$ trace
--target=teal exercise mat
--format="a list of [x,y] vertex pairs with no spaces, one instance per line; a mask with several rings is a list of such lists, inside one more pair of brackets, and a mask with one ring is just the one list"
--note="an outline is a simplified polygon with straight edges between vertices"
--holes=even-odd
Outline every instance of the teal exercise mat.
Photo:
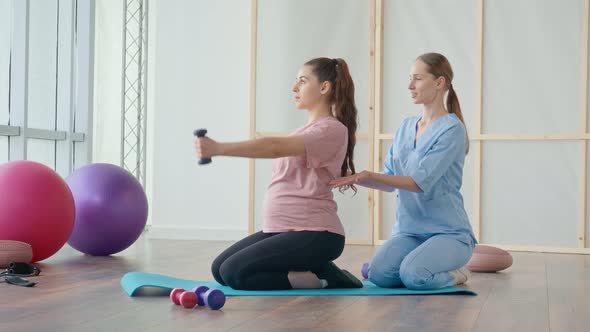
[[342,289],[300,289],[253,291],[235,290],[229,287],[221,285],[214,281],[197,281],[177,278],[169,276],[157,274],[140,272],[130,272],[125,274],[121,280],[121,285],[125,292],[130,296],[137,296],[139,290],[145,287],[150,287],[170,290],[176,288],[181,288],[189,290],[198,285],[204,285],[210,288],[216,288],[222,291],[228,296],[368,296],[391,295],[414,295],[437,294],[452,294],[477,295],[477,293],[467,289],[451,287],[433,290],[410,290],[406,288],[381,288],[368,281],[363,281],[364,288]]

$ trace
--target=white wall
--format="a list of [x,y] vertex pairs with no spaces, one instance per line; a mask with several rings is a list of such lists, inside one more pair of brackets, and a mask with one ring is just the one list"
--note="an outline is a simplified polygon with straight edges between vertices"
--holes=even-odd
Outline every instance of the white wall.
[[[122,77],[124,70],[123,64],[124,10],[124,2],[117,0],[97,0],[95,10],[95,62],[94,101],[93,128],[94,134],[92,163],[109,163],[117,165],[121,165],[122,115],[122,94],[123,84]],[[152,179],[151,175],[153,171],[153,143],[149,141],[147,145],[146,160],[146,181],[145,188],[150,208],[147,224],[151,226],[152,220],[151,204],[152,200]],[[148,81],[147,122],[147,130],[153,131],[153,97],[154,76]],[[148,48],[148,63],[152,64],[155,60],[155,48]],[[150,24],[150,31],[156,31],[158,22],[154,19]],[[156,40],[156,32],[149,35],[148,45]],[[149,20],[156,15],[154,11],[149,11]],[[147,70],[153,72],[155,67],[153,66]],[[153,140],[153,135],[149,135],[148,140]]]
[[[10,79],[9,73],[10,71],[10,54],[12,27],[12,2],[9,0],[0,0],[0,125],[8,125],[9,121],[9,111]],[[0,136],[0,163],[8,161],[9,153],[8,137],[4,136]]]
[[[247,234],[248,200],[248,165],[246,160],[232,159],[216,159],[213,164],[206,167],[198,167],[192,146],[192,130],[197,127],[208,127],[212,136],[224,140],[241,140],[249,137],[249,103],[250,1],[190,1],[149,1],[147,152],[146,188],[150,209],[148,221],[151,237],[219,239],[228,236],[234,240]],[[96,5],[95,54],[95,84],[93,162],[120,164],[121,152],[122,96],[123,2],[115,0],[98,0]],[[225,27],[220,22],[233,22]],[[219,27],[213,34],[212,27]]]
[[153,149],[151,220],[150,236],[155,237],[180,238],[235,239],[246,235],[248,222],[248,160],[235,158],[216,158],[211,165],[198,166],[192,143],[192,133],[195,128],[207,128],[212,138],[227,141],[248,139],[249,135],[250,35],[250,2],[241,0],[203,1],[176,0],[172,1],[152,1],[150,10],[156,15],[150,19],[151,34],[155,34],[155,40],[150,44],[154,57],[150,59],[149,79],[154,83],[151,97],[153,101],[149,113],[153,126],[148,131]]
[[[257,32],[256,121],[255,127],[258,132],[266,132],[287,134],[304,125],[307,120],[307,112],[296,109],[292,97],[292,86],[298,69],[308,60],[318,57],[342,58],[347,62],[355,87],[355,101],[358,113],[358,133],[368,134],[370,119],[370,55],[368,51],[370,44],[370,7],[368,1],[348,0],[307,0],[289,1],[259,0]],[[338,205],[339,216],[349,241],[370,243],[372,234],[369,224],[369,210],[368,191],[360,186],[355,197],[350,190],[342,194],[334,190],[334,198]],[[263,201],[272,173],[272,162],[268,160],[257,160],[255,164],[255,187],[256,193],[254,198],[256,230],[261,230],[263,222]],[[356,143],[354,161],[357,170],[368,169],[369,153],[368,138],[359,138]]]
[[[583,15],[582,0],[569,1],[547,0],[540,2],[533,0],[506,1],[486,1],[485,12],[487,16],[484,28],[485,52],[483,92],[484,96],[482,132],[496,134],[549,134],[578,133],[580,129],[581,71],[581,40]],[[579,186],[586,186],[581,180],[579,162],[579,141],[540,141],[486,142],[483,147],[482,206],[482,241],[487,243],[558,247],[577,247],[578,206],[586,203],[579,200]]]
[[12,4],[10,0],[0,0],[0,124],[7,125],[9,121],[9,96],[10,92],[9,90],[10,80],[9,82],[11,37],[12,31]]
[[93,156],[93,162],[103,162],[119,165],[121,157],[121,134],[122,76],[123,66],[122,62],[123,42],[123,1],[113,0],[100,0],[95,2],[95,43],[94,92],[95,96],[93,120],[94,129]]
[[[209,129],[211,137],[225,141],[246,139],[249,135],[250,49],[250,0],[183,0],[165,1],[151,0],[150,5],[150,28],[148,84],[148,168],[147,189],[150,202],[151,236],[173,238],[238,239],[246,234],[248,221],[248,160],[236,158],[216,158],[209,166],[198,166],[192,145],[192,129],[203,127]],[[530,0],[485,2],[483,97],[483,134],[578,134],[580,114],[580,54],[581,0],[567,2],[544,0],[540,3]],[[562,247],[575,248],[578,217],[578,192],[580,185],[578,140],[557,142],[535,141],[484,142],[482,176],[482,241],[499,244]],[[470,0],[449,0],[435,4],[425,1],[386,0],[384,9],[383,112],[383,133],[392,134],[404,116],[421,112],[407,101],[406,78],[414,57],[425,51],[439,51],[448,56],[455,69],[456,84],[469,130],[473,133],[479,102],[476,98],[479,81],[477,77],[477,7]],[[292,76],[287,67],[298,64],[297,55],[309,57],[308,51],[325,52],[319,38],[326,38],[325,29],[317,23],[321,18],[303,15],[297,6],[314,6],[309,2],[260,0],[259,11],[259,39],[257,97],[259,104],[257,127],[261,131],[286,131],[297,125],[297,114],[288,114],[289,110],[278,106],[283,115],[271,114],[279,92],[264,95],[272,88],[290,87]],[[117,1],[97,1],[96,58],[95,160],[118,163],[120,154],[121,43],[122,5]],[[472,218],[475,194],[474,159],[472,152],[467,158],[463,191],[468,212]],[[392,197],[383,198],[383,238],[389,234],[396,206]],[[293,52],[282,56],[276,45],[297,45]],[[264,179],[265,164],[257,162],[257,182]],[[332,32],[329,45],[339,45],[338,33]],[[357,74],[359,87],[367,83],[362,72]],[[365,24],[362,2],[360,20],[351,24]],[[384,155],[391,140],[384,140],[382,148]],[[353,70],[364,64],[360,56]],[[363,98],[359,99],[362,109],[368,104]],[[257,183],[257,194],[265,186]],[[311,29],[296,30],[299,24]],[[363,117],[363,133],[368,127]],[[339,50],[349,56],[357,53]],[[357,157],[368,154],[359,150]],[[353,44],[362,47],[357,38]]]
[[[478,38],[477,31],[477,2],[470,0],[448,0],[442,1],[416,0],[412,1],[396,0],[389,0],[384,3],[383,65],[383,100],[382,133],[394,134],[404,118],[421,114],[422,109],[421,105],[414,105],[408,95],[408,78],[411,66],[417,56],[427,52],[437,52],[446,56],[452,65],[454,73],[453,85],[458,96],[468,131],[472,132],[478,107],[476,96],[478,81],[476,73],[477,58],[476,47]],[[471,222],[474,222],[473,211],[474,193],[474,152],[467,156],[465,163],[462,191],[466,211]],[[395,219],[395,214],[397,207],[396,194],[383,193],[382,198],[382,217],[381,238],[386,240],[390,236]],[[385,156],[392,141],[382,141],[382,156]]]

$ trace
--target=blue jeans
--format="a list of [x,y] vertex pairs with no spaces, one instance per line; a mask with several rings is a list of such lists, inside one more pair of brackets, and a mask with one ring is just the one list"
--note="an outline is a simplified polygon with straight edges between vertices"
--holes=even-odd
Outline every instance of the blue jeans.
[[370,264],[369,271],[369,280],[378,286],[389,288],[405,287],[420,290],[435,289],[454,286],[455,282],[448,272],[464,266],[471,257],[474,247],[473,243],[465,243],[464,236],[451,234],[439,234],[425,238],[407,235],[396,234],[384,243],[376,252]]

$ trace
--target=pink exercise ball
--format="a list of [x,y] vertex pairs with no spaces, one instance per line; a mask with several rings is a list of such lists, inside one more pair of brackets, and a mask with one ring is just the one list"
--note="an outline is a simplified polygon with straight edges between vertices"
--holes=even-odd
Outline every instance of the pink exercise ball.
[[73,196],[65,181],[52,169],[42,164],[31,161],[14,161],[0,164],[0,240],[10,240],[28,243],[32,248],[33,253],[32,262],[41,261],[55,254],[67,241],[74,227],[75,213],[75,208]]

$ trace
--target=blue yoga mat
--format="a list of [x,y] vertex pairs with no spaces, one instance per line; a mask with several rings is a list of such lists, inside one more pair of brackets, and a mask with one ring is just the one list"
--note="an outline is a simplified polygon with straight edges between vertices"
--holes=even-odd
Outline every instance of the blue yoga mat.
[[228,296],[366,296],[389,295],[413,295],[436,294],[453,294],[478,295],[474,292],[467,289],[451,287],[434,290],[410,290],[406,288],[381,288],[368,281],[363,281],[364,288],[344,289],[297,289],[283,290],[261,291],[251,291],[235,290],[229,287],[221,285],[214,281],[196,281],[176,278],[169,276],[157,274],[140,272],[130,272],[125,274],[121,280],[121,284],[126,293],[130,296],[135,296],[141,288],[150,287],[165,289],[181,288],[189,290],[198,285],[204,285],[210,288],[216,288],[222,291]]

